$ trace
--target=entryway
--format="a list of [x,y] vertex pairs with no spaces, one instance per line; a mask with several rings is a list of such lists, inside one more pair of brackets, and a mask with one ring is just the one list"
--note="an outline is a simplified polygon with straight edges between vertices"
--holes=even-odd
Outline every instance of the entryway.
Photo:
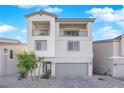
[[45,73],[47,71],[51,76],[51,62],[47,62],[49,61],[43,63],[43,73]]

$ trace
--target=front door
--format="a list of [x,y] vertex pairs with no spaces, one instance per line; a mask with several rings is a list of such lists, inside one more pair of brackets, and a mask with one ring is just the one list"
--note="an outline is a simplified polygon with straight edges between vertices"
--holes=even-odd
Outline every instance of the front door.
[[43,72],[44,74],[47,70],[50,75],[51,75],[51,62],[44,62],[43,65]]

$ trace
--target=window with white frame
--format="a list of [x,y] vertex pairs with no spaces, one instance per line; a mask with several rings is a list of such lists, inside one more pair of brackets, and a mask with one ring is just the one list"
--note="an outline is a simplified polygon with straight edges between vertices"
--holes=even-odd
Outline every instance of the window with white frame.
[[67,43],[68,51],[80,51],[80,42],[78,41],[68,41]]
[[36,40],[35,43],[35,50],[37,50],[40,51],[38,50],[45,51],[47,50],[47,40]]
[[79,31],[64,31],[64,36],[79,36]]

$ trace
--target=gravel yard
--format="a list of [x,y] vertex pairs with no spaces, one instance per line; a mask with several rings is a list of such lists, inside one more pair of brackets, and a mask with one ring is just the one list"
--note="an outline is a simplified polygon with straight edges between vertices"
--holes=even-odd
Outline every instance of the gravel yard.
[[3,88],[123,88],[124,86],[124,81],[119,80],[112,78],[108,76],[95,75],[92,77],[82,77],[84,78],[80,77],[61,77],[46,79],[40,79],[37,81],[32,81],[30,77],[26,79],[19,81],[15,75],[15,77],[11,76],[9,76],[5,78],[0,78],[0,87]]

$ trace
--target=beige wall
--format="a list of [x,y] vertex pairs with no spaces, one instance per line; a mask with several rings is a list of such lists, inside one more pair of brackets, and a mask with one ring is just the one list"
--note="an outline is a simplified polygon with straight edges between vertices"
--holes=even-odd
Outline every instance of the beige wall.
[[94,42],[94,72],[101,74],[103,74],[107,72],[110,75],[114,77],[121,78],[123,78],[124,80],[124,59],[123,55],[124,41],[122,37],[120,35],[120,38],[115,39],[112,41],[104,41],[106,42],[102,41],[104,42],[97,41],[99,42]]
[[93,46],[94,45],[93,49],[94,51],[94,64],[93,68],[94,66],[94,72],[96,73],[103,74],[107,73],[105,74],[109,73],[107,74],[112,74],[112,69],[110,59],[110,57],[114,56],[113,55],[113,43],[111,42],[94,42]]
[[[0,72],[1,70],[0,75],[2,75],[5,73],[3,72],[7,72],[5,74],[8,75],[9,74],[13,74],[14,72],[14,74],[18,72],[17,65],[16,67],[17,63],[17,56],[16,58],[17,52],[18,52],[22,49],[25,49],[27,47],[24,45],[0,45],[0,51],[1,49],[0,56]],[[13,50],[14,54],[13,52],[13,59],[10,59],[10,50]],[[5,54],[4,51],[4,49],[8,49],[8,53]],[[5,63],[5,57],[4,59],[5,55],[7,56],[6,61]]]
[[123,56],[124,58],[124,36],[122,36],[121,39],[121,45],[120,43],[121,51],[121,56]]
[[113,56],[117,57],[115,56],[121,56],[121,45],[120,41],[114,41],[113,44]]

